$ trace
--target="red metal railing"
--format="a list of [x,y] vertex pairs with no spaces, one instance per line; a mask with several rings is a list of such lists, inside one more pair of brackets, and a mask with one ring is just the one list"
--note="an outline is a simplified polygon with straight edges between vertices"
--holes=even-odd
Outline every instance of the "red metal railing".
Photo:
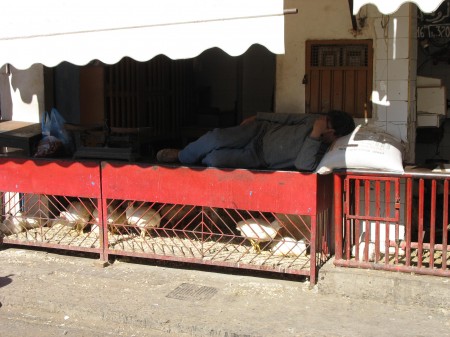
[[[224,170],[212,168],[167,167],[146,165],[133,165],[102,163],[102,190],[105,213],[109,215],[114,212],[127,215],[127,219],[138,213],[135,220],[118,226],[117,233],[104,238],[108,242],[106,254],[134,256],[206,264],[229,267],[261,270],[310,276],[312,284],[316,281],[317,268],[330,257],[330,221],[332,178],[296,172],[258,172],[246,170]],[[150,224],[143,232],[137,224],[146,215]],[[265,225],[263,231],[251,224]],[[267,235],[276,227],[275,235]]]
[[208,168],[167,167],[116,163],[4,159],[0,163],[0,197],[2,209],[0,228],[0,240],[6,243],[100,253],[101,260],[107,260],[109,255],[119,255],[197,263],[229,267],[260,270],[309,276],[311,283],[315,283],[318,269],[332,254],[331,210],[333,181],[331,176],[275,171],[224,170]]
[[68,161],[57,161],[17,159],[0,159],[0,202],[1,206],[0,239],[4,243],[53,248],[99,253],[102,259],[104,250],[101,232],[102,228],[94,219],[98,217],[99,203],[101,199],[101,191],[100,168],[98,163],[83,163]]
[[412,169],[401,175],[357,171],[334,174],[335,188],[335,265],[342,266],[389,270],[444,276],[450,276],[450,258],[449,233],[450,228],[448,215],[449,205],[449,175],[433,173],[425,170]]

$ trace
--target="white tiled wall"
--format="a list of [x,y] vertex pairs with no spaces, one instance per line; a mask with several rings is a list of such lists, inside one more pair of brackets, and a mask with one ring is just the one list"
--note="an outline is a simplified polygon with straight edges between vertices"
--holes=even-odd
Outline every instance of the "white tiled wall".
[[410,116],[415,110],[415,91],[410,88],[413,84],[411,79],[415,77],[416,69],[410,70],[417,65],[416,51],[413,49],[415,37],[415,19],[410,19],[410,5],[403,5],[394,15],[383,16],[375,12],[369,13],[377,18],[373,19],[374,30],[376,35],[375,44],[374,80],[375,86],[374,90],[378,92],[380,100],[386,102],[374,106],[374,117],[371,122],[407,143],[406,162],[414,162],[415,116]]

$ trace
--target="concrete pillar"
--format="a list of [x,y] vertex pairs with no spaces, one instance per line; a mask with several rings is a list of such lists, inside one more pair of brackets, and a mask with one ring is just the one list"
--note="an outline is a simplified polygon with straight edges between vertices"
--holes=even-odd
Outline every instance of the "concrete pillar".
[[403,4],[397,12],[391,15],[381,15],[376,9],[372,8],[370,14],[375,33],[374,89],[372,98],[374,105],[375,118],[373,123],[405,142],[406,147],[405,160],[410,163],[414,162],[416,118],[415,89],[415,84],[417,64],[417,40],[415,34],[416,21],[415,6]]

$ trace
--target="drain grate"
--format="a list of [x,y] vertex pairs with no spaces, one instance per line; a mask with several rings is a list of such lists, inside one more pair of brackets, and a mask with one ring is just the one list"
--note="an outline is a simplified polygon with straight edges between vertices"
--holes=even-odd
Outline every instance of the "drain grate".
[[182,284],[169,293],[166,297],[171,298],[183,300],[206,300],[211,298],[217,293],[218,289],[213,287],[201,286],[193,284],[186,283],[182,283]]

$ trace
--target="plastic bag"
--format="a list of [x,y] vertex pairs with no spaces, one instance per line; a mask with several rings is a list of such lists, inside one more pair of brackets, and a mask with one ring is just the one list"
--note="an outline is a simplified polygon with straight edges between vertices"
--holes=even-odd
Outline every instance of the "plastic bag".
[[[68,155],[73,152],[73,143],[69,133],[67,131],[64,126],[66,122],[62,115],[61,115],[57,109],[53,108],[51,111],[51,113],[45,112],[42,121],[42,126],[41,124],[43,138],[38,146],[43,145],[40,152],[38,148],[38,152],[35,156]],[[45,147],[44,151],[41,150]]]
[[71,144],[71,139],[69,134],[65,128],[64,125],[66,122],[64,118],[62,116],[58,111],[57,109],[53,108],[51,112],[50,135],[55,137],[61,141],[66,149],[67,150],[68,150]]
[[50,135],[42,138],[38,144],[36,153],[33,156],[37,158],[56,157],[64,155],[64,147],[61,141],[55,137]]
[[50,136],[51,123],[51,119],[48,112],[46,111],[45,110],[44,115],[41,124],[41,128],[43,137]]

